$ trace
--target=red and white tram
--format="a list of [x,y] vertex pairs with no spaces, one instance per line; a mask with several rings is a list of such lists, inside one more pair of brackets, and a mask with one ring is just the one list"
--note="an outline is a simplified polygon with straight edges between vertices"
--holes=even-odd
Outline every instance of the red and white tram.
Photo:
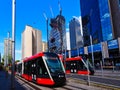
[[27,80],[37,83],[37,84],[46,85],[52,86],[53,85],[65,85],[66,81],[65,70],[61,60],[59,58],[57,54],[48,52],[43,52],[39,53],[35,55],[30,57],[23,60],[22,65],[22,67],[20,64],[19,68],[20,67],[19,69],[21,70],[17,70],[20,72],[22,69],[22,77],[26,79]]
[[[87,59],[83,60],[84,59],[80,56],[78,57],[66,58],[66,62],[65,60],[66,64],[66,72],[67,74],[71,73],[84,74],[88,74],[93,75],[94,74],[94,70],[89,61],[85,60]],[[89,70],[87,70],[87,66],[86,68],[87,65]],[[87,63],[88,61],[88,65]],[[86,64],[86,65],[85,66],[85,64]]]

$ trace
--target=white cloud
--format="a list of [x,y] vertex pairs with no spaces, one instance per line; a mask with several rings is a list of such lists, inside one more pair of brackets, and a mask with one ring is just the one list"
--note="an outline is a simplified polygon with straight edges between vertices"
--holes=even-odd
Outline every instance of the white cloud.
[[109,13],[105,13],[103,17],[104,18],[110,17],[110,14]]
[[111,16],[110,15],[109,13],[105,13],[102,17],[101,21],[103,21],[107,18]]
[[21,50],[15,50],[16,53],[21,54]]

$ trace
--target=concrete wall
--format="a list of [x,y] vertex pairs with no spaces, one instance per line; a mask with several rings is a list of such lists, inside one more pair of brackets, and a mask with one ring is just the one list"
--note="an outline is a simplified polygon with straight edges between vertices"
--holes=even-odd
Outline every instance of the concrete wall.
[[41,31],[35,29],[30,26],[26,26],[26,27],[23,33],[22,34],[22,59],[27,58],[25,57],[29,57],[35,54],[37,54],[37,53],[42,51],[42,35]]

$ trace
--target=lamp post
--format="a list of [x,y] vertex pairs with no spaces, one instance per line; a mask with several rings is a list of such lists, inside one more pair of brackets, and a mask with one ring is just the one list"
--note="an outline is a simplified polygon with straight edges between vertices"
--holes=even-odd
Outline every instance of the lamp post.
[[9,48],[10,38],[9,40],[10,36],[10,33],[8,31],[8,35],[7,44],[7,58],[6,65],[8,65],[9,61],[8,63],[9,55]]
[[48,51],[49,53],[49,45],[48,34],[48,17],[46,20],[47,32],[47,39]]
[[15,83],[14,79],[15,79],[14,73],[15,69],[15,4],[16,4],[15,0],[12,0],[12,68],[11,81],[11,89],[14,90],[15,88]]
[[104,48],[102,41],[101,44],[101,48],[102,60],[103,66],[104,64],[104,50],[103,52]]
[[92,59],[93,67],[95,70],[94,63],[94,59],[93,48],[92,40],[92,36],[90,34],[90,41],[91,47]]
[[[93,39],[92,41],[92,36],[90,34],[90,39],[91,49],[92,57],[93,69],[95,69],[94,61],[94,57],[93,48],[93,42],[92,44]],[[91,9],[90,12],[89,16],[90,28],[90,33],[92,29],[91,15],[92,17],[93,9]]]
[[43,15],[46,21],[47,33],[47,41],[48,51],[49,53],[49,46],[48,33],[48,19],[45,13],[43,13]]

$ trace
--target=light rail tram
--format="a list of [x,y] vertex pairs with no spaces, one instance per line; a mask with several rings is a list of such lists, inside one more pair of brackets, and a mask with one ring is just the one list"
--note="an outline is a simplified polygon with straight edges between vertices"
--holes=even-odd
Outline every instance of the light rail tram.
[[62,61],[60,60],[58,55],[54,53],[48,52],[41,52],[37,54],[27,58],[26,57],[23,61],[22,59],[22,63],[18,63],[16,66],[16,73],[24,78],[29,81],[34,82],[41,85],[46,85],[50,86],[57,85],[64,85],[66,84],[66,80],[65,71]]

